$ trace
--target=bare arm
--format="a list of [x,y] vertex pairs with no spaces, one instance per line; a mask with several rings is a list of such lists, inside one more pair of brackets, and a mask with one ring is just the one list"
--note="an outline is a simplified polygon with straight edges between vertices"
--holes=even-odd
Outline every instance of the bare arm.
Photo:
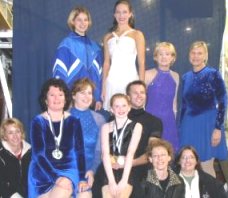
[[[133,166],[132,164],[133,167],[145,164],[149,163],[148,162],[148,158],[146,153],[143,154],[137,158],[133,160]],[[148,142],[152,139],[159,139],[155,137],[150,137]]]
[[146,154],[144,154],[142,155],[137,158],[133,160],[133,166],[132,164],[133,167],[141,165],[146,164],[148,163],[148,159]]
[[143,81],[145,81],[145,40],[144,36],[142,32],[137,30],[135,33],[135,37],[137,52],[138,63],[139,69],[139,79]]
[[102,98],[104,101],[105,92],[106,88],[105,86],[106,82],[106,78],[107,78],[110,67],[110,62],[111,62],[108,48],[108,44],[107,43],[110,38],[111,38],[111,34],[109,33],[107,34],[106,34],[103,40],[104,46],[104,58],[103,69],[102,84]]
[[171,74],[173,78],[176,83],[176,87],[175,94],[173,102],[173,111],[175,115],[176,118],[177,110],[177,97],[179,85],[179,74],[175,72],[171,71]]
[[106,123],[108,124],[104,124],[101,130],[101,143],[102,155],[102,159],[105,170],[109,183],[116,183],[113,172],[111,162],[110,156],[109,141],[109,129],[110,123]]
[[128,150],[126,157],[125,166],[124,164],[124,169],[121,181],[122,183],[127,184],[129,175],[132,167],[133,158],[139,142],[141,137],[142,131],[142,125],[138,123],[135,126],[131,140],[129,145]]
[[146,70],[145,73],[145,82],[147,86],[153,81],[157,73],[157,70],[155,69],[148,69],[150,70]]

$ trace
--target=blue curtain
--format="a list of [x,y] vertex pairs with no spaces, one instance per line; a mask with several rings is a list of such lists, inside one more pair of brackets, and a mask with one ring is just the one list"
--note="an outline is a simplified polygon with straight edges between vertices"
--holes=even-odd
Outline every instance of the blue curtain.
[[[80,5],[84,5],[90,10],[93,21],[93,25],[89,32],[90,37],[101,43],[102,38],[112,24],[113,8],[115,1],[111,0],[106,1],[102,0],[39,0],[25,0],[21,1],[14,1],[14,20],[13,53],[13,85],[12,89],[13,97],[13,115],[21,120],[28,131],[32,117],[39,113],[38,96],[43,82],[51,76],[52,62],[56,48],[63,37],[67,35],[69,31],[66,24],[67,17],[71,9],[75,6]],[[153,67],[153,49],[156,43],[160,41],[170,41],[176,46],[178,55],[177,60],[173,68],[181,75],[191,68],[188,62],[188,49],[191,43],[196,40],[205,40],[209,45],[209,63],[216,68],[219,64],[220,53],[225,21],[225,0],[140,0],[131,0],[134,10],[137,28],[144,32],[146,38],[147,48],[146,60],[147,68]],[[189,5],[188,7],[181,3],[183,1]]]

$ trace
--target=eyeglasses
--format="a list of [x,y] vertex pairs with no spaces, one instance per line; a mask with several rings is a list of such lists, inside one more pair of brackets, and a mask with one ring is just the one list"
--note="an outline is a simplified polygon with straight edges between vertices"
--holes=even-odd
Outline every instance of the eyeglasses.
[[186,160],[184,161],[188,160],[192,160],[195,159],[195,156],[191,155],[189,156],[183,156],[182,155],[181,160]]
[[159,155],[157,154],[152,155],[153,160],[154,159],[163,158],[168,156],[168,154],[164,154],[166,153],[162,154]]

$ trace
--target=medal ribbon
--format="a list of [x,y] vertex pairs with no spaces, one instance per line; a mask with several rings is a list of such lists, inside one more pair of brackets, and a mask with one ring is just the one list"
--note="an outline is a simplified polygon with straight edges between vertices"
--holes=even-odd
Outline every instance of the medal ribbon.
[[114,126],[113,137],[115,141],[115,145],[114,143],[113,148],[114,152],[117,148],[119,155],[121,150],[123,138],[124,132],[128,122],[128,119],[127,119],[124,124],[122,129],[121,130],[120,134],[118,136],[118,132],[116,120],[115,121]]
[[53,122],[52,124],[51,118],[48,112],[47,113],[47,117],[49,122],[49,126],[55,141],[55,146],[58,151],[59,149],[60,143],[62,138],[63,128],[64,114],[63,115],[61,119],[60,125],[59,134],[60,135],[56,136],[54,127],[53,126]]

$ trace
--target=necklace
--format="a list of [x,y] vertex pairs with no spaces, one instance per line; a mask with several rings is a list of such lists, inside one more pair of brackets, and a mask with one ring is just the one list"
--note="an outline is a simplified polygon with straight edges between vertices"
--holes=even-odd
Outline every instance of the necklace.
[[118,131],[116,119],[115,120],[114,124],[113,139],[114,140],[113,149],[114,153],[116,150],[120,156],[121,152],[121,150],[123,138],[124,132],[127,125],[128,119],[129,118],[127,118],[124,124],[122,129],[121,130],[119,134],[118,135]]
[[61,120],[60,124],[59,133],[57,137],[55,131],[55,130],[50,116],[48,112],[47,113],[47,117],[49,122],[49,126],[53,136],[55,143],[55,148],[52,152],[52,157],[58,160],[62,158],[63,156],[63,152],[59,149],[62,137],[63,129],[64,114],[64,112],[62,117]]

